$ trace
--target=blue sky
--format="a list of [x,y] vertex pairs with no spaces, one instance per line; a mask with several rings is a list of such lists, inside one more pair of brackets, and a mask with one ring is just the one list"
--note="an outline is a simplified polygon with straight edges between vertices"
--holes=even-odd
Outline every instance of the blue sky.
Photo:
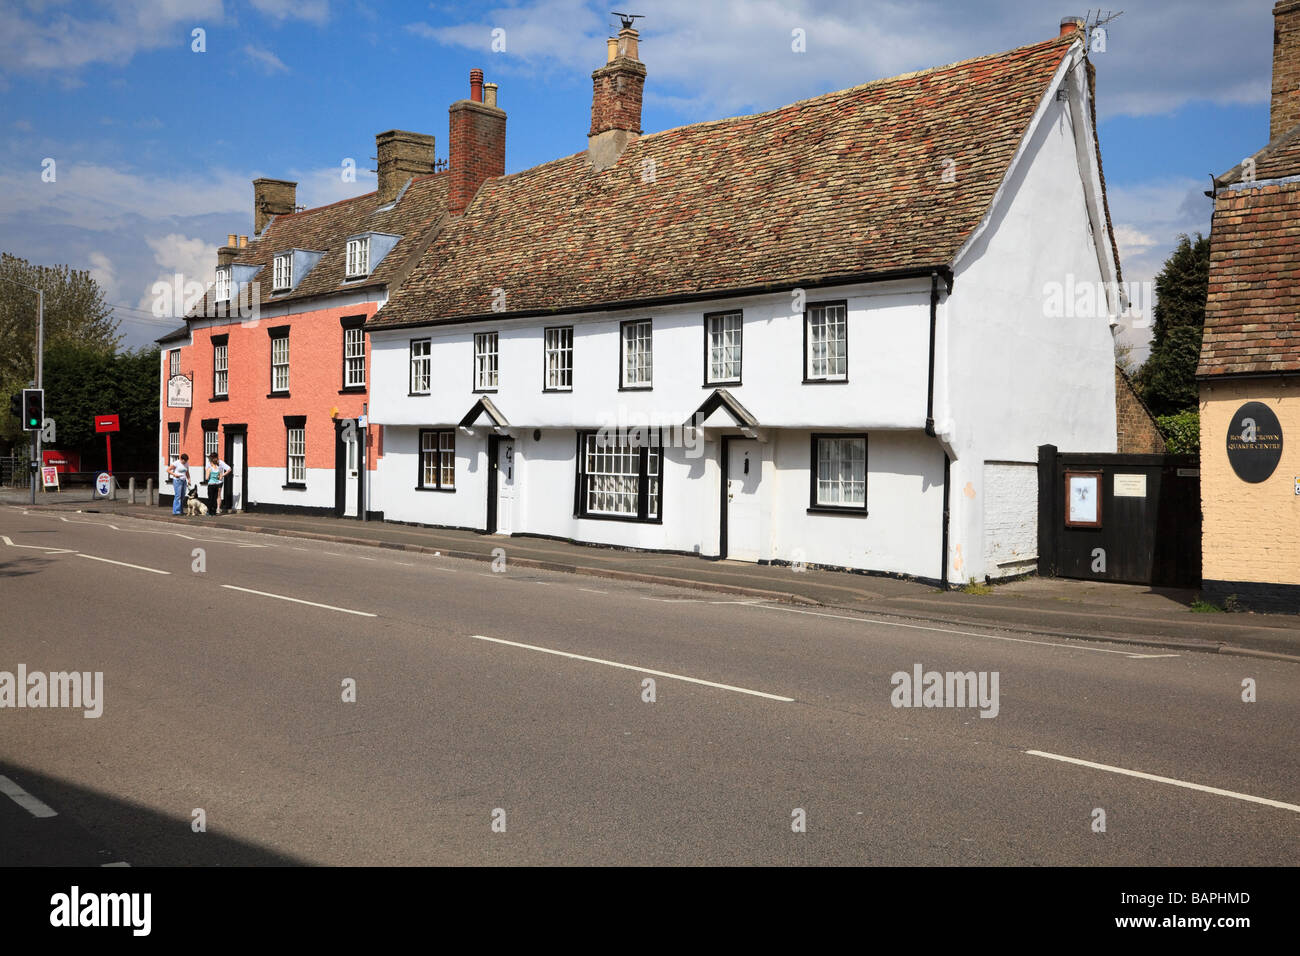
[[[590,117],[591,71],[601,64],[613,19],[607,6],[573,0],[462,4],[357,2],[349,0],[150,0],[112,3],[0,0],[0,249],[28,260],[90,269],[104,287],[131,346],[150,341],[175,323],[148,316],[152,282],[177,272],[205,281],[227,233],[252,233],[252,179],[262,175],[299,181],[299,203],[317,205],[373,189],[374,134],[393,128],[433,133],[439,156],[447,156],[447,105],[468,95],[468,70],[479,66],[500,88],[500,104],[508,113],[507,172],[583,150]],[[1103,162],[1127,280],[1153,277],[1181,232],[1209,229],[1209,174],[1223,172],[1267,141],[1272,28],[1271,0],[1133,0],[1109,27],[1105,53],[1094,53]],[[643,126],[647,133],[701,120],[754,112],[874,79],[1008,49],[1055,35],[1062,16],[1086,13],[1068,3],[1016,0],[917,2],[639,0],[631,12],[643,13],[641,56],[648,69]],[[348,158],[357,164],[357,182],[345,182],[339,172]],[[790,49],[794,29],[805,31],[806,53]],[[42,162],[55,159],[56,181],[42,182]],[[204,52],[195,52],[194,29],[204,30]],[[503,31],[505,50],[492,50],[494,31]]]

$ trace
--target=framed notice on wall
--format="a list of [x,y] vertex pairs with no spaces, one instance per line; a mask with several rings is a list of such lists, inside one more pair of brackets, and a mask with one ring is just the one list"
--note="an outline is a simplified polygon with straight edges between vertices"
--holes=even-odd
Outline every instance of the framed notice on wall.
[[1101,474],[1096,472],[1074,472],[1066,471],[1065,476],[1065,523],[1067,527],[1102,527]]

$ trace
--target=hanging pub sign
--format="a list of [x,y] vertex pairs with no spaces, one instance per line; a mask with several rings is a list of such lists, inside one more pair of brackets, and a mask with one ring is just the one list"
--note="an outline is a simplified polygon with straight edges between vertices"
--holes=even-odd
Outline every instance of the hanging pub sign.
[[1261,483],[1272,475],[1281,458],[1283,443],[1281,426],[1274,412],[1262,402],[1248,402],[1237,410],[1230,421],[1226,443],[1227,456],[1236,476],[1249,483]]
[[167,387],[167,406],[174,408],[192,408],[192,398],[193,384],[190,378],[182,374],[169,376]]

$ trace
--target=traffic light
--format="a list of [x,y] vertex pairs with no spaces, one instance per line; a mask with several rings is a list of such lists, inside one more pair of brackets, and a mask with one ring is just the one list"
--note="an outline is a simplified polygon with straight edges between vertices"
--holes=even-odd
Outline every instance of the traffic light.
[[24,389],[22,395],[22,425],[24,431],[37,431],[41,429],[44,416],[43,404],[44,394],[42,389]]

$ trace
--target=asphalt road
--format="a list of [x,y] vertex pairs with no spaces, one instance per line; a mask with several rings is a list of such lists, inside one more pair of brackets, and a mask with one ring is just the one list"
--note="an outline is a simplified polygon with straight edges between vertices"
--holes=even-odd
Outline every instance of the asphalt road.
[[[0,507],[0,670],[103,672],[103,715],[86,719],[81,709],[0,709],[0,863],[157,864],[1053,864],[1294,865],[1300,862],[1300,666],[1289,663],[903,623],[551,572],[511,570],[507,538],[502,572],[479,563],[225,531],[217,519],[182,528],[106,515],[31,513]],[[997,717],[966,707],[895,708],[891,674],[923,670],[998,673]],[[1244,679],[1255,681],[1257,701],[1242,702]],[[346,680],[356,681],[355,703],[342,700]],[[194,811],[202,809],[207,830],[194,832]],[[807,832],[791,828],[802,809]]]

